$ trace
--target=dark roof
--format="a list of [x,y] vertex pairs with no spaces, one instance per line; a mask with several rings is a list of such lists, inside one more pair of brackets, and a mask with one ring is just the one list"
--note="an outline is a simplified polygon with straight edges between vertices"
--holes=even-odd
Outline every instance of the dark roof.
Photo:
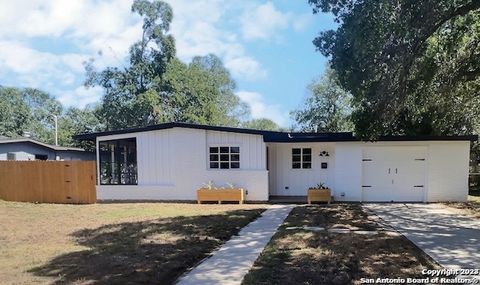
[[48,144],[41,142],[28,138],[23,138],[13,139],[5,137],[1,137],[3,138],[0,138],[0,144],[6,144],[25,143],[34,144],[42,147],[50,149],[56,151],[79,151],[84,152],[85,150],[81,148],[71,147],[57,146]]
[[[265,142],[278,142],[282,143],[297,142],[335,142],[362,141],[354,136],[352,132],[320,133],[294,132],[288,132],[268,131],[252,129],[204,125],[178,122],[165,123],[143,127],[101,132],[80,134],[73,136],[74,139],[81,140],[95,140],[96,137],[103,136],[141,132],[177,128],[181,128],[198,129],[215,131],[261,135],[263,136]],[[479,138],[475,135],[467,136],[385,136],[381,137],[376,141],[473,141]]]
[[93,140],[99,136],[104,136],[120,134],[125,134],[129,133],[150,131],[168,129],[177,127],[180,128],[199,129],[217,131],[237,133],[254,134],[259,135],[263,135],[266,133],[273,133],[270,131],[265,131],[253,129],[215,126],[195,124],[178,122],[170,122],[166,123],[160,124],[143,127],[133,128],[102,132],[81,134],[73,136],[74,139],[81,140]]

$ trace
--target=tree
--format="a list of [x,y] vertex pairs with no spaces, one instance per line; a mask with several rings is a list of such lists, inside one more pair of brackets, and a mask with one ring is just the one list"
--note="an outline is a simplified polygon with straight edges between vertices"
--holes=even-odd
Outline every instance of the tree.
[[130,47],[128,63],[125,68],[109,67],[99,72],[94,69],[93,60],[86,63],[87,78],[85,82],[85,87],[100,86],[106,91],[102,101],[102,118],[106,125],[107,129],[114,129],[152,124],[164,119],[166,106],[169,100],[162,87],[162,76],[166,71],[168,63],[175,57],[175,46],[173,36],[168,34],[170,24],[173,16],[171,7],[166,3],[158,1],[135,0],[132,6],[132,11],[143,17],[143,29],[142,38]]
[[242,125],[243,128],[254,129],[270,131],[280,131],[281,129],[275,122],[269,119],[264,118],[261,118],[257,119],[253,119],[243,122]]
[[72,140],[72,136],[76,134],[101,131],[105,128],[97,116],[99,109],[99,105],[87,105],[83,110],[75,107],[69,107],[59,119],[59,144],[63,146],[74,146],[83,148],[89,150],[93,150],[95,146],[92,142]]
[[9,87],[0,87],[0,107],[2,111],[0,114],[0,134],[5,136],[14,138],[23,136],[25,132],[29,132],[36,139],[48,143],[54,143],[53,119],[51,115],[60,115],[62,111],[62,105],[55,98],[40,90],[31,88],[24,88],[24,89]]
[[99,72],[94,69],[94,61],[89,61],[86,65],[87,79],[85,83],[86,87],[99,86],[104,88],[105,94],[102,100],[101,115],[107,129],[115,129],[138,126],[142,126],[171,121],[178,121],[207,124],[237,126],[244,115],[249,111],[234,93],[235,83],[219,58],[213,55],[194,57],[190,64],[186,64],[175,58],[175,47],[173,38],[168,32],[172,17],[172,11],[169,5],[161,1],[135,0],[131,10],[142,16],[144,21],[142,38],[130,48],[128,64],[122,69],[115,67],[109,67]]
[[308,88],[310,94],[304,104],[303,108],[291,112],[292,117],[303,131],[333,132],[344,131],[350,131],[354,128],[350,118],[351,114],[351,95],[340,86],[338,80],[336,73],[332,69],[327,69],[323,76],[311,83]]
[[239,98],[234,93],[235,83],[221,61],[217,56],[211,54],[203,57],[195,56],[190,64],[186,64],[176,59],[171,62],[164,77],[164,81],[166,86],[166,92],[170,94],[171,101],[170,108],[170,120],[206,124],[230,126],[237,126],[242,118],[249,112],[248,108],[245,104],[240,102]]
[[330,57],[331,67],[337,71],[340,84],[353,95],[354,111],[352,116],[357,134],[369,138],[384,134],[465,134],[473,131],[480,115],[479,79],[480,65],[478,58],[480,54],[480,1],[472,0],[431,0],[419,1],[401,0],[397,1],[383,0],[376,1],[356,0],[308,0],[314,6],[314,12],[332,12],[339,25],[338,30],[323,31],[313,42],[323,55]]
[[1,87],[0,85],[0,135],[8,137],[17,137],[22,136],[24,131],[26,131],[30,124],[32,120],[32,115],[27,104],[24,102],[21,91],[15,88]]
[[25,131],[30,132],[34,139],[47,143],[53,144],[55,141],[54,120],[53,115],[61,116],[63,109],[63,105],[55,98],[46,92],[36,89],[30,88],[26,88],[21,91],[23,100],[28,107],[31,114],[31,119]]
[[18,138],[23,136],[26,132],[30,133],[31,137],[36,140],[46,143],[53,144],[55,141],[55,132],[53,115],[58,115],[58,123],[59,145],[66,146],[75,146],[92,148],[92,146],[87,144],[72,140],[72,135],[82,133],[102,130],[103,126],[100,123],[96,115],[98,108],[93,106],[84,109],[70,108],[65,111],[59,101],[47,93],[37,89],[27,88],[23,89],[10,87],[0,87],[0,121],[0,135],[12,138]]

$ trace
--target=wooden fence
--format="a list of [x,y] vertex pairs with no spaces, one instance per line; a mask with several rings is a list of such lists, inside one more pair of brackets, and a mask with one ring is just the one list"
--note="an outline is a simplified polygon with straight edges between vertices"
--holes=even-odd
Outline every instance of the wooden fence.
[[62,203],[83,204],[96,202],[96,191],[95,186],[96,178],[95,161],[0,161],[0,199],[11,201],[36,202],[45,203]]

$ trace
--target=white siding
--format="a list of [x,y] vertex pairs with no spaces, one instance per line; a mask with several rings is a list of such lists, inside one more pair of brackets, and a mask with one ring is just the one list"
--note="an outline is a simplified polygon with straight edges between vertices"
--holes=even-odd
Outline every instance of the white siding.
[[[148,199],[171,200],[196,200],[196,189],[211,179],[218,186],[225,186],[229,182],[248,190],[247,200],[268,200],[268,195],[305,195],[308,188],[322,181],[331,188],[336,201],[362,201],[362,154],[367,149],[385,146],[416,146],[426,150],[425,201],[431,202],[442,201],[464,201],[467,197],[468,181],[469,142],[462,141],[452,142],[435,141],[431,142],[412,141],[408,142],[379,142],[375,143],[353,142],[319,143],[269,143],[269,171],[266,170],[266,146],[262,136],[245,134],[181,128],[100,137],[96,140],[107,140],[133,137],[137,137],[138,186],[114,186],[98,185],[98,199]],[[222,145],[240,146],[240,169],[208,169],[208,147]],[[292,169],[291,148],[312,148],[312,169]],[[318,154],[324,150],[329,152],[330,157],[322,157]],[[328,162],[328,169],[321,169],[321,162]]]
[[[334,191],[336,200],[353,201],[362,201],[362,152],[366,149],[382,147],[422,147],[427,150],[426,160],[425,195],[424,202],[453,201],[466,201],[468,193],[468,175],[469,153],[470,143],[465,141],[457,141],[453,142],[447,141],[411,141],[407,142],[345,143],[336,143],[336,160],[335,179],[336,182]],[[345,192],[344,198],[340,195]]]
[[207,148],[211,146],[232,145],[240,146],[241,151],[240,158],[240,169],[259,170],[265,170],[266,166],[266,159],[265,144],[262,136],[236,133],[213,131],[206,131]]
[[[265,168],[265,146],[262,136],[181,128],[99,137],[98,141],[132,137],[137,137],[138,186],[113,186],[101,185],[97,186],[98,199],[147,199],[170,200],[196,200],[196,190],[209,180],[213,180],[217,186],[225,187],[227,182],[244,188],[248,190],[247,200],[268,200],[268,173]],[[210,144],[223,145],[240,145],[241,169],[214,170],[208,168],[208,148]]]
[[445,201],[466,201],[468,194],[469,151],[470,149],[470,142],[432,142],[429,149],[428,174],[429,180],[427,200],[430,202]]
[[174,152],[173,154],[171,142],[172,140],[172,130],[165,130],[161,131],[156,131],[140,133],[137,138],[138,170],[139,184],[144,185],[174,185],[174,169],[172,169]]
[[[270,168],[270,191],[271,195],[300,196],[306,195],[307,189],[316,185],[321,182],[332,188],[334,184],[335,154],[335,150],[334,143],[300,143],[296,144],[284,143],[269,144]],[[312,169],[292,169],[292,148],[312,148]],[[328,151],[329,157],[319,156],[321,151]],[[327,169],[322,169],[321,165],[322,161],[328,163]]]
[[334,199],[338,201],[361,201],[362,195],[361,191],[362,173],[362,143],[337,143],[335,147],[336,148],[335,157],[335,165],[336,167],[334,173],[335,181],[335,185],[332,190],[333,190]]

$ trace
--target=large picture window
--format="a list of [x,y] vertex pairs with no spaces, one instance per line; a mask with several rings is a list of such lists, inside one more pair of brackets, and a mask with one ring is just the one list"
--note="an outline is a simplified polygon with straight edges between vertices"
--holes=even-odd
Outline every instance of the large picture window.
[[295,169],[311,169],[312,167],[312,152],[311,148],[292,148],[292,168]]
[[215,147],[209,147],[209,163],[211,169],[240,169],[240,147],[226,146],[217,146]]
[[105,141],[99,141],[100,161],[100,184],[105,185],[135,185],[138,183],[137,166],[136,138],[130,138],[126,139]]

